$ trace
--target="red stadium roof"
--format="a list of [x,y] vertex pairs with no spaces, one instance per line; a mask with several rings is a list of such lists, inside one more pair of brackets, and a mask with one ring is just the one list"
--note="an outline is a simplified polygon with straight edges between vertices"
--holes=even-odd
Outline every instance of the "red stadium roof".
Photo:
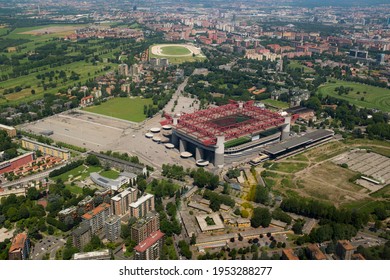
[[[198,111],[194,113],[182,115],[179,119],[176,129],[185,133],[199,140],[205,145],[216,145],[216,137],[219,135],[224,135],[226,140],[238,138],[247,135],[258,133],[268,129],[280,126],[284,123],[284,118],[278,114],[271,111],[254,106],[254,102],[251,101],[243,103],[241,109],[239,103],[235,101],[231,101],[230,104],[208,109]],[[171,123],[172,119],[168,118],[163,123]]]

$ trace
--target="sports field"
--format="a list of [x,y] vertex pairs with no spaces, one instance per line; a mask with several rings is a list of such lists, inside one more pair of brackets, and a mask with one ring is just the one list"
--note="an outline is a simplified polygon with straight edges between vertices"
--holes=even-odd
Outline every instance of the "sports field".
[[146,119],[144,112],[144,105],[148,106],[152,104],[152,99],[132,98],[125,97],[123,98],[115,98],[111,99],[106,102],[102,103],[101,105],[88,107],[83,109],[84,110],[90,112],[121,119],[136,122],[140,122]]
[[[349,101],[351,104],[355,104],[356,106],[369,108],[381,110],[385,112],[390,112],[390,90],[388,89],[372,86],[358,83],[343,81],[336,80],[334,83],[332,82],[323,85],[319,87],[318,92],[324,95],[328,95],[337,98]],[[353,88],[353,90],[346,94],[339,95],[335,89],[340,86]]]
[[201,49],[189,44],[160,44],[158,45],[154,45],[149,48],[149,58],[167,58],[171,64],[179,64],[185,62],[197,61],[205,59],[205,56],[202,54]]

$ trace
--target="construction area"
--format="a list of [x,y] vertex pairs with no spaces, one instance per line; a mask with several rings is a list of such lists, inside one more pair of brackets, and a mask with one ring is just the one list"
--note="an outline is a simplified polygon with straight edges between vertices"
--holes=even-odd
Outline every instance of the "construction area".
[[345,167],[349,169],[362,174],[361,178],[357,180],[357,183],[370,190],[371,191],[376,191],[390,183],[390,158],[374,153],[365,151],[367,150],[356,149],[356,150],[341,154],[341,155],[333,159],[333,162],[337,164]]

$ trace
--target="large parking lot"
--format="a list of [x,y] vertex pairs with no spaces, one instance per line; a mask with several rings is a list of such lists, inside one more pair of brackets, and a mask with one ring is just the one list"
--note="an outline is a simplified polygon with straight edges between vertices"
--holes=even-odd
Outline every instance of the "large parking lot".
[[[105,151],[109,150],[116,151],[123,153],[126,152],[132,155],[137,155],[141,161],[156,167],[161,167],[163,163],[168,164],[179,164],[185,167],[194,167],[195,163],[194,159],[181,159],[179,153],[176,149],[170,150],[166,148],[163,144],[159,144],[150,139],[146,138],[145,135],[153,127],[161,127],[159,122],[163,119],[160,114],[142,123],[136,124],[130,122],[80,111],[73,112],[75,113],[67,112],[27,124],[20,126],[23,130],[39,134],[49,129],[54,132],[49,137],[55,140],[64,142],[96,151]],[[157,136],[164,138],[161,132]]]

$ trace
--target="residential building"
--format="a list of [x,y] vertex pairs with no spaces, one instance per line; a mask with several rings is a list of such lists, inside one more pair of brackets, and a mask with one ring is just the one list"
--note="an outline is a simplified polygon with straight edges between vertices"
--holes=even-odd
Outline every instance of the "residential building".
[[129,72],[128,71],[128,65],[126,64],[121,64],[119,65],[118,66],[118,74],[121,76],[128,76]]
[[131,238],[138,244],[143,241],[154,232],[160,229],[160,226],[159,215],[157,212],[153,211],[148,213],[145,217],[139,220],[134,224],[132,225],[131,230]]
[[299,260],[299,259],[295,254],[293,250],[294,249],[289,248],[287,249],[283,249],[282,251],[282,255],[281,259],[284,260]]
[[92,237],[92,231],[90,226],[88,223],[82,222],[79,227],[72,231],[72,235],[73,245],[74,246],[80,250],[83,250],[84,246],[90,242]]
[[145,194],[144,196],[140,197],[137,201],[132,203],[129,205],[130,211],[130,217],[133,217],[137,219],[144,217],[148,213],[155,210],[154,199],[154,195],[150,194]]
[[120,217],[115,215],[112,215],[106,219],[104,227],[105,229],[105,236],[109,241],[113,242],[120,237],[120,233],[121,227]]
[[13,127],[0,124],[0,130],[6,131],[8,136],[12,138],[12,137],[16,137],[16,129]]
[[343,260],[351,260],[352,256],[354,252],[355,248],[349,241],[345,240],[339,240],[336,247],[336,253],[339,258]]
[[59,220],[63,222],[64,222],[67,217],[77,218],[77,209],[79,209],[75,206],[71,206],[71,207],[61,210],[58,214]]
[[9,260],[26,260],[28,257],[30,250],[30,241],[26,233],[19,233],[13,238],[11,246],[8,254]]
[[106,203],[102,203],[97,207],[90,211],[86,213],[81,217],[83,221],[84,221],[90,225],[92,232],[92,234],[96,234],[99,230],[103,229],[105,221],[109,217],[110,213],[110,205]]
[[70,151],[49,145],[45,144],[26,138],[22,138],[22,147],[29,150],[40,151],[42,154],[60,158],[64,160],[69,160],[71,156]]
[[24,154],[10,160],[1,162],[0,165],[0,174],[7,173],[14,170],[19,168],[34,161],[34,154],[33,152],[29,152],[29,153]]
[[149,237],[137,245],[134,249],[134,259],[137,260],[158,260],[160,257],[162,249],[164,233],[163,233],[159,230],[150,235]]
[[313,260],[325,260],[327,259],[325,255],[316,244],[309,244],[307,247],[307,253],[309,258]]
[[133,188],[129,187],[122,192],[111,198],[111,208],[112,214],[120,216],[122,216],[128,213],[129,211],[129,205],[137,200],[137,190]]
[[88,95],[90,96],[83,97],[80,102],[80,106],[83,107],[85,107],[89,105],[93,104],[94,98],[92,95]]

